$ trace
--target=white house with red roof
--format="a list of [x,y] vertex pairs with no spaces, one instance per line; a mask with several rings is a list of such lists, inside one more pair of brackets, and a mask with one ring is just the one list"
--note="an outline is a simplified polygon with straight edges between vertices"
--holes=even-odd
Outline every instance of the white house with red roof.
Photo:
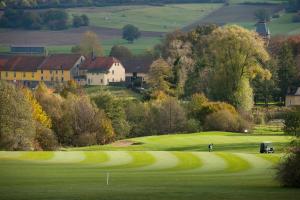
[[82,86],[82,84],[89,85],[107,85],[110,83],[120,82],[124,82],[125,80],[125,69],[122,64],[119,60],[113,57],[93,57],[86,59],[85,63],[81,66],[80,67],[80,75],[78,79],[77,80]]

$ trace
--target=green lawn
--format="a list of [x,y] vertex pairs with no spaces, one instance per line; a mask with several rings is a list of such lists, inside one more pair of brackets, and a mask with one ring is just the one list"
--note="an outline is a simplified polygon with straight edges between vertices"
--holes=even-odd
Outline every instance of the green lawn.
[[193,22],[200,19],[216,9],[222,6],[222,4],[171,4],[163,6],[149,6],[145,5],[137,6],[118,6],[106,7],[84,8],[76,8],[68,9],[69,14],[87,14],[90,20],[90,24],[94,26],[116,28],[120,29],[127,24],[132,24],[138,27],[142,30],[151,31],[159,31],[166,32],[174,30],[180,28]]
[[[128,200],[144,200],[208,199],[212,200],[223,199],[242,200],[253,199],[259,200],[263,199],[282,200],[286,199],[297,200],[300,194],[300,190],[295,189],[281,188],[278,182],[274,180],[275,171],[274,167],[280,160],[283,154],[279,153],[273,154],[257,154],[259,142],[266,140],[273,141],[276,149],[279,143],[285,145],[290,138],[283,135],[281,131],[267,126],[259,126],[256,131],[265,130],[265,133],[256,132],[252,135],[245,135],[232,133],[210,132],[202,133],[155,136],[131,139],[131,141],[140,142],[135,145],[140,147],[117,147],[117,144],[85,149],[90,150],[96,149],[101,151],[81,151],[85,148],[65,149],[68,151],[42,152],[10,152],[0,151],[0,200],[20,200],[60,199],[117,200],[121,199]],[[210,153],[206,149],[209,142],[215,143],[215,151]],[[109,183],[107,186],[107,176],[109,172]]]
[[141,95],[131,90],[124,87],[112,86],[89,86],[85,87],[85,90],[88,95],[92,97],[102,92],[103,91],[108,91],[113,95],[123,100],[139,100],[142,98]]

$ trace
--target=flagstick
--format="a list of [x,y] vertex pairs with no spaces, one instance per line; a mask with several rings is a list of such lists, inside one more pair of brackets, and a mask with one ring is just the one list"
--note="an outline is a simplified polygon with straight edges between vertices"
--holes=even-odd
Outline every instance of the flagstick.
[[107,177],[106,180],[108,186],[109,184],[109,172],[107,172]]

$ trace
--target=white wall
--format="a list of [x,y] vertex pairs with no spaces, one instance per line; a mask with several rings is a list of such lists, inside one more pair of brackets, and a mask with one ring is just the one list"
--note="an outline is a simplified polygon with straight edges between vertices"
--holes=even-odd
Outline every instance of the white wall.
[[87,72],[86,77],[87,77],[86,81],[87,85],[108,85],[110,81],[111,82],[120,82],[125,81],[125,69],[122,65],[121,63],[114,63],[111,67],[107,73],[94,72],[94,73]]

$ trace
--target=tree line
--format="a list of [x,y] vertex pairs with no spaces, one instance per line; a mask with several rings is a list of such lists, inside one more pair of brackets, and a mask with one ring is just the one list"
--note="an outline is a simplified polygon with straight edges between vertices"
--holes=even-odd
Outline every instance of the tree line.
[[[69,14],[64,10],[58,10],[52,9],[45,11],[40,12],[32,11],[26,11],[19,9],[6,9],[0,19],[0,27],[9,28],[21,28],[33,30],[45,29],[56,30],[61,30],[69,28],[70,25],[68,24]],[[89,18],[84,14],[82,15],[72,15],[72,27],[89,26]]]
[[61,8],[78,7],[87,6],[104,6],[127,5],[146,5],[163,6],[164,4],[177,3],[222,3],[225,1],[223,0],[212,0],[214,1],[208,0],[134,0],[136,1],[128,0],[51,0],[47,1],[39,0],[2,0],[0,3],[0,8],[4,9],[5,8]]

